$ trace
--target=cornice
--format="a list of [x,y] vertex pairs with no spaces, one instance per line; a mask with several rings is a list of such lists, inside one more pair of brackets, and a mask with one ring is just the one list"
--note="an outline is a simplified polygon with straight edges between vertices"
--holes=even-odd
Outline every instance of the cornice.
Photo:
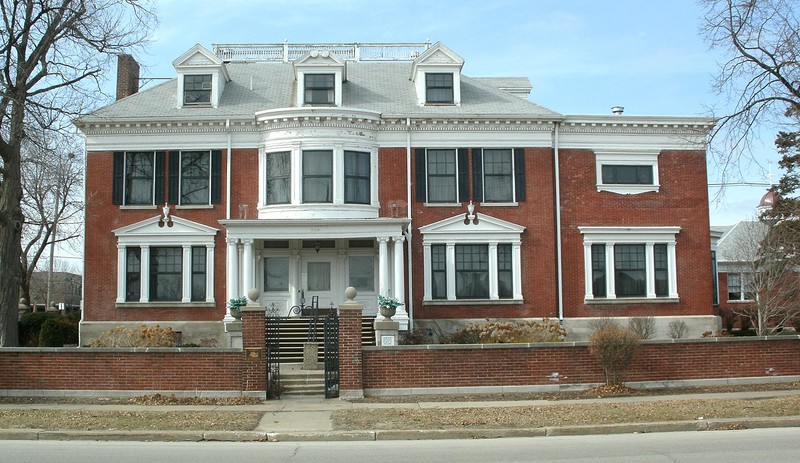
[[164,121],[140,121],[118,122],[90,122],[81,124],[80,128],[86,136],[99,135],[136,135],[159,134],[186,134],[241,133],[256,133],[258,129],[254,120],[230,120],[230,125],[224,120]]
[[553,121],[545,119],[513,118],[446,118],[442,117],[434,118],[408,118],[394,117],[381,119],[380,130],[389,132],[396,131],[406,131],[410,129],[415,132],[458,132],[469,131],[516,132],[520,131],[529,132],[548,132],[553,130]]
[[716,123],[715,119],[705,118],[634,116],[569,116],[561,123],[560,132],[566,134],[664,134],[668,135],[673,134],[708,134]]

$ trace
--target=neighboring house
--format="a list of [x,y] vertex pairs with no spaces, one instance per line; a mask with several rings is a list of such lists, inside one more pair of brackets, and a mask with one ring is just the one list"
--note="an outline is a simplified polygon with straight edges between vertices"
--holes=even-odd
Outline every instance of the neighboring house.
[[173,62],[177,78],[137,94],[138,65],[127,55],[120,58],[118,101],[80,119],[76,124],[86,137],[87,163],[84,341],[119,324],[160,323],[176,327],[188,342],[209,336],[224,337],[226,301],[256,287],[261,293],[260,303],[288,315],[289,308],[316,295],[322,308],[342,304],[344,288],[354,286],[367,314],[377,313],[377,294],[392,295],[405,303],[395,317],[404,329],[438,324],[442,329],[474,320],[559,317],[571,332],[580,333],[597,317],[656,316],[661,323],[677,318],[688,320],[694,333],[714,329],[706,172],[706,136],[715,121],[696,117],[624,116],[618,106],[610,115],[564,115],[527,101],[532,86],[527,78],[469,77],[461,73],[465,61],[453,50],[440,44],[337,44],[215,45],[213,52],[197,44]]
[[[77,310],[80,306],[82,287],[82,280],[81,275],[68,272],[53,272],[50,278],[51,303],[55,303],[56,307],[64,307],[65,310]],[[48,272],[33,272],[30,284],[31,301],[28,301],[30,306],[35,306],[40,310],[45,310],[47,296],[48,276]]]

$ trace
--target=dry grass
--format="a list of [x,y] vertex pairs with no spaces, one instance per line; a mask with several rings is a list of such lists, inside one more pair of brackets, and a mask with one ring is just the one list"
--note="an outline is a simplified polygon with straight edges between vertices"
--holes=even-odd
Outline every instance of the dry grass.
[[0,427],[11,429],[84,430],[252,430],[257,426],[262,414],[253,412],[195,411],[122,411],[43,409],[9,409],[0,411]]

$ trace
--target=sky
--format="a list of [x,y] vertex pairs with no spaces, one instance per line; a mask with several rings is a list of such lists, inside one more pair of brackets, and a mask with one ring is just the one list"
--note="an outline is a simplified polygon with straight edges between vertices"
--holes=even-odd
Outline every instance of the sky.
[[[462,1],[304,0],[156,0],[155,5],[159,21],[150,44],[136,56],[142,65],[142,77],[176,77],[172,61],[198,42],[210,50],[214,43],[295,43],[409,42],[440,41],[465,59],[463,74],[474,77],[528,76],[533,86],[529,100],[564,114],[609,114],[611,106],[624,106],[627,115],[709,116],[709,107],[725,112],[725,101],[713,93],[711,85],[723,56],[711,49],[699,32],[703,9],[693,0],[648,1],[606,0],[538,0]],[[766,186],[726,188],[720,200],[718,187],[709,187],[711,225],[725,225],[752,218]],[[744,180],[754,182],[778,181],[777,155],[772,143],[774,131],[766,130],[763,143],[757,143],[753,154],[757,161],[744,164]],[[709,184],[721,183],[715,164],[709,163]]]

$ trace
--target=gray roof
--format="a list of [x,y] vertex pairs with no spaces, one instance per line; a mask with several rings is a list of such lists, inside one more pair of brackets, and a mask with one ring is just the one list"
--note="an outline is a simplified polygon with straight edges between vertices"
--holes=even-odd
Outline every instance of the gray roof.
[[[418,106],[414,83],[410,80],[411,64],[404,62],[349,62],[347,64],[347,81],[343,84],[342,107],[376,111],[385,115],[450,117],[560,117],[558,113],[515,96],[498,88],[498,84],[509,83],[516,85],[530,82],[525,78],[472,78],[461,75],[461,106],[442,105]],[[293,64],[277,62],[226,63],[232,80],[226,84],[218,108],[204,107],[176,108],[177,78],[122,99],[82,117],[80,122],[201,118],[248,118],[260,111],[294,106],[296,89]]]
[[759,244],[766,234],[767,227],[764,223],[757,221],[741,221],[730,227],[720,239],[717,246],[717,258],[718,262],[743,262],[751,260],[756,256]]

